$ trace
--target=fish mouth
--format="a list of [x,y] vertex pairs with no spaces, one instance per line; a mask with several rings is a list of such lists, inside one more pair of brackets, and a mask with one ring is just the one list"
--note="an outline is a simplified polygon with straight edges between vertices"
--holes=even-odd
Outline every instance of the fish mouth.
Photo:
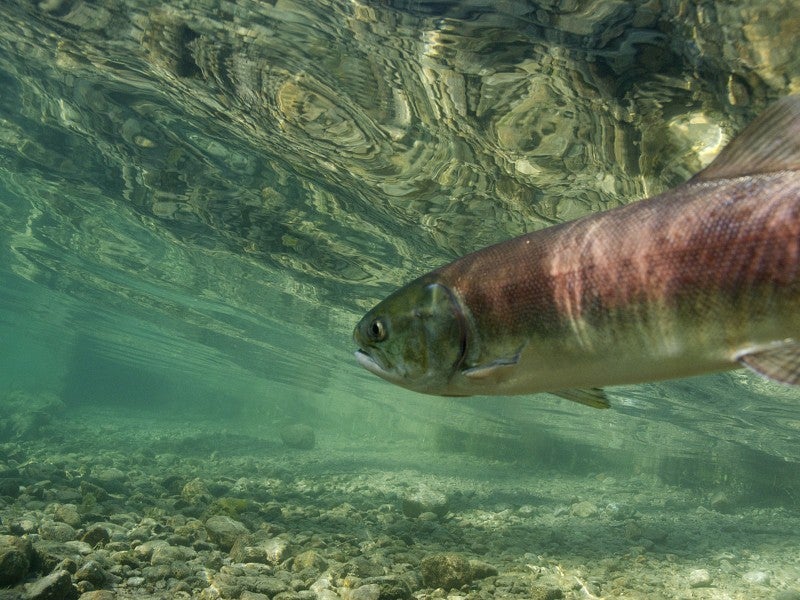
[[368,353],[358,348],[354,354],[358,364],[370,372],[388,381],[395,382],[400,379],[397,375],[387,369]]

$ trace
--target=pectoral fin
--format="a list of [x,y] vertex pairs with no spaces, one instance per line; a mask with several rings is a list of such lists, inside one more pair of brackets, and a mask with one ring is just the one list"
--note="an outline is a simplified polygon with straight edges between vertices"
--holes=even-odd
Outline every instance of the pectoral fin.
[[517,365],[519,361],[519,352],[514,357],[497,359],[488,364],[470,368],[463,371],[464,376],[472,380],[486,380],[492,378],[502,379],[510,369]]
[[600,388],[575,388],[551,393],[562,398],[595,408],[606,409],[610,407],[609,401],[605,394],[604,390]]
[[769,348],[746,353],[737,357],[738,362],[763,376],[781,383],[793,385],[800,385],[800,342],[793,340],[787,340]]

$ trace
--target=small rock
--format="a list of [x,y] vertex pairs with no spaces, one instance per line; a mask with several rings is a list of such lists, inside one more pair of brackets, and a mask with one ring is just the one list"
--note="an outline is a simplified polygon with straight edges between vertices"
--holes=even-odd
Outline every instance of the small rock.
[[751,571],[746,573],[742,576],[744,580],[753,585],[768,586],[770,585],[770,575],[763,571],[757,571]]
[[586,518],[594,516],[599,512],[598,506],[588,501],[583,501],[571,505],[570,510],[571,515],[581,518]]
[[72,583],[70,574],[66,571],[61,570],[53,573],[42,578],[37,581],[26,586],[27,592],[26,600],[76,600],[78,597],[78,592]]
[[110,540],[110,534],[107,528],[99,525],[91,526],[82,537],[81,541],[85,542],[94,548],[108,544]]
[[181,491],[181,496],[183,500],[193,505],[211,501],[211,494],[205,482],[198,477],[187,482],[183,487]]
[[428,587],[448,589],[457,588],[470,583],[473,578],[471,565],[467,559],[457,553],[442,553],[426,557],[419,563],[424,585]]
[[788,589],[779,591],[775,596],[774,600],[800,600],[800,590],[796,589]]
[[106,590],[98,590],[86,592],[80,595],[79,600],[115,600],[115,595],[112,591]]
[[557,600],[563,598],[563,591],[559,588],[535,584],[531,586],[529,597],[530,600]]
[[287,447],[299,449],[312,449],[315,445],[315,434],[313,428],[304,424],[294,424],[284,427],[280,432],[280,436],[283,442]]
[[75,577],[76,581],[87,581],[93,585],[96,589],[104,586],[107,579],[107,575],[103,568],[95,561],[90,560],[81,567],[75,572]]
[[484,578],[498,575],[498,570],[491,564],[482,561],[470,559],[469,562],[473,579],[484,579]]
[[425,486],[422,486],[414,491],[409,493],[402,498],[402,511],[404,515],[410,518],[417,518],[426,513],[433,513],[438,517],[442,517],[449,511],[449,501],[445,494]]
[[196,551],[191,548],[184,546],[174,546],[166,544],[155,547],[152,552],[150,562],[152,566],[163,565],[170,565],[174,563],[187,561],[196,556]]
[[38,524],[32,519],[24,518],[10,524],[10,529],[13,534],[21,536],[23,535],[35,533],[38,531]]
[[158,539],[154,539],[143,543],[136,546],[134,549],[135,554],[139,557],[146,560],[150,560],[155,549],[162,546],[169,546],[167,541]]
[[205,523],[205,527],[210,539],[219,545],[222,550],[229,551],[238,537],[250,533],[245,525],[227,516],[221,515],[217,515],[209,518]]
[[239,563],[255,562],[265,564],[278,564],[284,561],[288,556],[288,550],[289,544],[284,538],[272,538],[265,540],[258,540],[248,535],[238,537],[231,550],[230,555],[232,560]]
[[346,595],[345,600],[380,600],[381,590],[379,584],[365,584],[367,585],[362,585],[352,590]]
[[309,569],[313,569],[317,571],[324,571],[327,567],[327,561],[314,550],[309,550],[299,554],[294,557],[292,565],[292,571],[297,572]]
[[92,553],[93,549],[90,545],[84,542],[77,540],[69,540],[64,543],[64,547],[68,549],[81,555],[86,556]]
[[728,496],[723,492],[718,492],[710,497],[710,505],[713,510],[722,513],[731,513],[734,507]]
[[50,521],[45,521],[39,527],[39,533],[43,539],[64,542],[74,540],[77,534],[75,528],[65,523]]
[[707,587],[711,585],[712,579],[707,569],[696,569],[689,574],[688,583],[691,588]]
[[373,577],[369,578],[363,581],[364,584],[373,584],[379,586],[379,600],[411,600],[413,596],[409,583],[402,577],[387,575],[389,576]]
[[239,597],[239,600],[270,600],[268,595],[259,593],[245,590]]
[[121,493],[125,491],[125,483],[127,479],[127,475],[119,469],[112,467],[100,467],[92,471],[92,477],[97,485],[107,492],[116,493]]
[[82,519],[74,504],[64,504],[62,505],[57,505],[55,509],[53,518],[56,521],[68,524],[74,528],[79,528],[82,523]]
[[33,550],[30,541],[25,538],[19,538],[15,536],[4,535],[0,535],[0,586],[11,586],[23,580],[28,572],[33,554]]

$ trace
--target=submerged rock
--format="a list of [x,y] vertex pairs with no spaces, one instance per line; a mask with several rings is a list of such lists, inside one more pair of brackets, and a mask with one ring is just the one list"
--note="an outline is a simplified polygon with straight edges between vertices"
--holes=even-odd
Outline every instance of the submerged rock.
[[233,561],[243,563],[252,562],[266,564],[279,564],[289,557],[289,545],[288,541],[282,538],[257,539],[257,537],[247,535],[238,537],[231,549],[230,554]]
[[426,486],[422,486],[417,489],[409,493],[402,498],[402,511],[404,515],[410,518],[417,518],[426,513],[433,513],[438,517],[442,517],[449,511],[449,502],[447,496],[443,493],[432,489]]
[[82,523],[82,518],[78,512],[77,507],[73,504],[62,504],[56,506],[53,517],[55,521],[67,524],[74,528],[79,528]]
[[13,536],[4,535],[0,537],[0,586],[10,586],[20,582],[24,579],[30,567],[33,551],[30,540]]
[[93,547],[102,546],[106,544],[110,541],[110,535],[109,531],[106,527],[99,525],[94,525],[87,530],[82,537],[81,541],[85,542]]
[[472,567],[468,559],[456,553],[441,553],[429,556],[423,559],[420,564],[423,582],[427,587],[448,589],[457,588],[470,583],[473,579],[473,572]]
[[745,581],[751,584],[756,585],[765,586],[769,586],[771,581],[770,575],[766,572],[757,570],[745,573],[742,577]]
[[70,574],[67,571],[61,570],[50,574],[27,586],[27,593],[26,600],[73,600],[78,598],[78,591],[72,583]]
[[75,580],[79,582],[82,581],[86,581],[96,588],[104,587],[109,575],[106,572],[96,561],[91,560],[87,562],[75,572]]
[[588,518],[597,515],[599,511],[598,507],[594,504],[588,501],[582,501],[571,505],[570,510],[571,514],[580,518]]
[[206,520],[205,527],[211,541],[218,544],[222,550],[230,550],[238,538],[249,533],[247,527],[242,523],[224,515],[215,515]]
[[296,572],[303,571],[307,569],[313,569],[322,572],[327,566],[327,561],[317,552],[313,550],[308,550],[295,556],[292,563],[292,571]]
[[688,582],[690,587],[693,588],[707,587],[711,585],[712,579],[710,574],[707,569],[695,569],[689,575]]

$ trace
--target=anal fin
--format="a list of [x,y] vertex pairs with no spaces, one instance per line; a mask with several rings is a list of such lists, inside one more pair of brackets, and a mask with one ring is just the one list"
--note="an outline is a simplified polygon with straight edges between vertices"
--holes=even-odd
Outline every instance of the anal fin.
[[565,399],[595,408],[605,409],[610,408],[610,403],[603,389],[599,388],[574,388],[550,393]]
[[737,357],[738,362],[763,376],[778,382],[790,385],[800,385],[800,342],[793,340],[786,340],[768,348],[746,353]]

